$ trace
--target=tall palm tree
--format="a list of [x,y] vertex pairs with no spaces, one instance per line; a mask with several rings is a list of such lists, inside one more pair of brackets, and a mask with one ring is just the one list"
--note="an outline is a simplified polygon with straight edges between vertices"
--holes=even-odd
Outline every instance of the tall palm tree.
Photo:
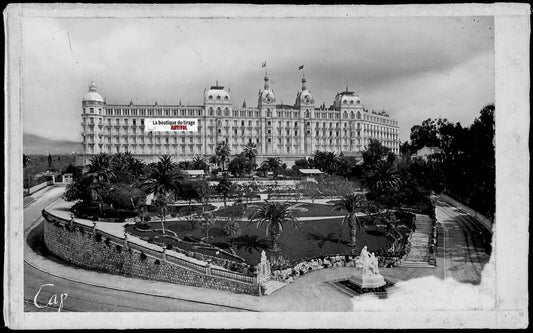
[[271,237],[272,249],[273,252],[279,252],[281,249],[278,239],[283,231],[284,224],[289,223],[296,229],[300,229],[300,226],[298,222],[296,213],[288,202],[264,202],[250,217],[250,222],[257,222],[257,228],[259,228],[266,224],[266,235]]
[[356,240],[357,232],[361,227],[361,223],[356,214],[356,213],[364,204],[365,200],[362,195],[352,194],[347,194],[340,199],[335,205],[335,211],[342,211],[346,214],[342,222],[343,226],[346,222],[350,229],[350,235],[351,239],[350,246],[356,246]]
[[253,169],[255,164],[255,159],[258,153],[256,144],[250,141],[249,141],[247,145],[245,146],[243,150],[244,156],[248,158],[249,162],[250,168]]
[[150,194],[150,193],[167,195],[171,192],[175,192],[176,182],[179,176],[174,163],[169,155],[162,155],[152,171],[150,177],[143,185],[143,190]]
[[228,145],[225,141],[222,141],[218,143],[215,149],[215,153],[219,158],[222,164],[222,170],[225,171],[225,162],[226,158],[230,155],[231,151],[230,147]]
[[394,164],[383,161],[378,161],[374,167],[366,173],[365,178],[366,185],[373,191],[377,193],[382,193],[386,192],[395,191],[399,189],[401,182],[399,175]]

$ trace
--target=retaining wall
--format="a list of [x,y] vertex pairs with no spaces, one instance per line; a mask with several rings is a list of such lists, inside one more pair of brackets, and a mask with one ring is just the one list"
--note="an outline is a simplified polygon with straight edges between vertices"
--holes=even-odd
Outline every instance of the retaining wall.
[[[138,278],[168,282],[184,285],[202,287],[256,295],[260,294],[260,288],[256,281],[255,277],[249,277],[253,282],[249,283],[232,279],[233,273],[218,270],[214,267],[196,265],[170,255],[157,252],[132,242],[125,244],[123,239],[93,231],[92,228],[80,224],[74,223],[74,228],[70,227],[70,223],[59,219],[43,211],[44,221],[44,242],[51,253],[73,264],[90,269]],[[219,276],[225,274],[227,278]]]

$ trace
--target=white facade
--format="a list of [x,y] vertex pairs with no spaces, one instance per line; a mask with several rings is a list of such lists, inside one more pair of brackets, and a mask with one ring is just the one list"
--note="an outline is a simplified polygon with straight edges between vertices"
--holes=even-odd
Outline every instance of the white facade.
[[[218,83],[205,91],[203,105],[135,105],[131,102],[123,105],[108,105],[97,91],[96,85],[92,83],[82,102],[82,129],[84,158],[81,164],[87,164],[91,156],[100,153],[130,152],[145,160],[157,160],[160,155],[169,154],[176,160],[189,160],[196,156],[214,156],[217,142],[226,141],[230,147],[232,155],[240,153],[249,141],[256,143],[258,152],[258,163],[267,157],[278,156],[289,165],[297,159],[309,156],[316,150],[351,153],[365,150],[370,139],[376,139],[395,153],[399,154],[398,123],[384,112],[378,113],[369,111],[363,107],[359,98],[354,92],[346,91],[337,94],[333,105],[328,108],[315,106],[315,101],[306,86],[306,79],[302,78],[302,87],[297,93],[294,105],[277,105],[274,92],[268,85],[269,77],[265,74],[263,89],[258,92],[258,107],[235,107],[228,92]],[[196,118],[199,122],[198,132],[145,132],[144,127],[144,118]]]

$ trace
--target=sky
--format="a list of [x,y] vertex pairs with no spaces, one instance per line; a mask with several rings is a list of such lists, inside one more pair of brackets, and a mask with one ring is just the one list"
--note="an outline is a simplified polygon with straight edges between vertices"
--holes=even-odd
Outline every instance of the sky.
[[[257,94],[264,84],[263,78],[266,70],[278,102],[293,104],[304,73],[317,106],[322,104],[331,105],[337,92],[348,89],[356,92],[367,109],[384,110],[399,121],[399,135],[402,142],[409,139],[410,128],[428,118],[443,118],[466,125],[471,124],[483,106],[494,102],[494,19],[486,17],[263,18],[210,18],[24,18],[22,44],[22,102],[24,132],[55,139],[81,141],[81,101],[91,81],[95,81],[99,91],[109,103],[166,104],[202,105],[204,89],[218,82],[230,91],[234,106],[241,106],[245,98],[248,106],[257,106]],[[260,67],[265,61],[267,68]]]

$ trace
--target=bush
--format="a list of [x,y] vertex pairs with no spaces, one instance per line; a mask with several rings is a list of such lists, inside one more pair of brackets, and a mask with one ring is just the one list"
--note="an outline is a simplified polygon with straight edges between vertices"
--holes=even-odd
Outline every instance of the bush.
[[95,237],[95,239],[97,242],[101,242],[102,238],[102,235],[97,233]]
[[143,260],[147,259],[147,257],[142,251],[140,254],[140,259]]
[[150,225],[146,223],[138,222],[139,223],[135,223],[135,228],[142,230],[150,230],[151,228],[151,226]]

